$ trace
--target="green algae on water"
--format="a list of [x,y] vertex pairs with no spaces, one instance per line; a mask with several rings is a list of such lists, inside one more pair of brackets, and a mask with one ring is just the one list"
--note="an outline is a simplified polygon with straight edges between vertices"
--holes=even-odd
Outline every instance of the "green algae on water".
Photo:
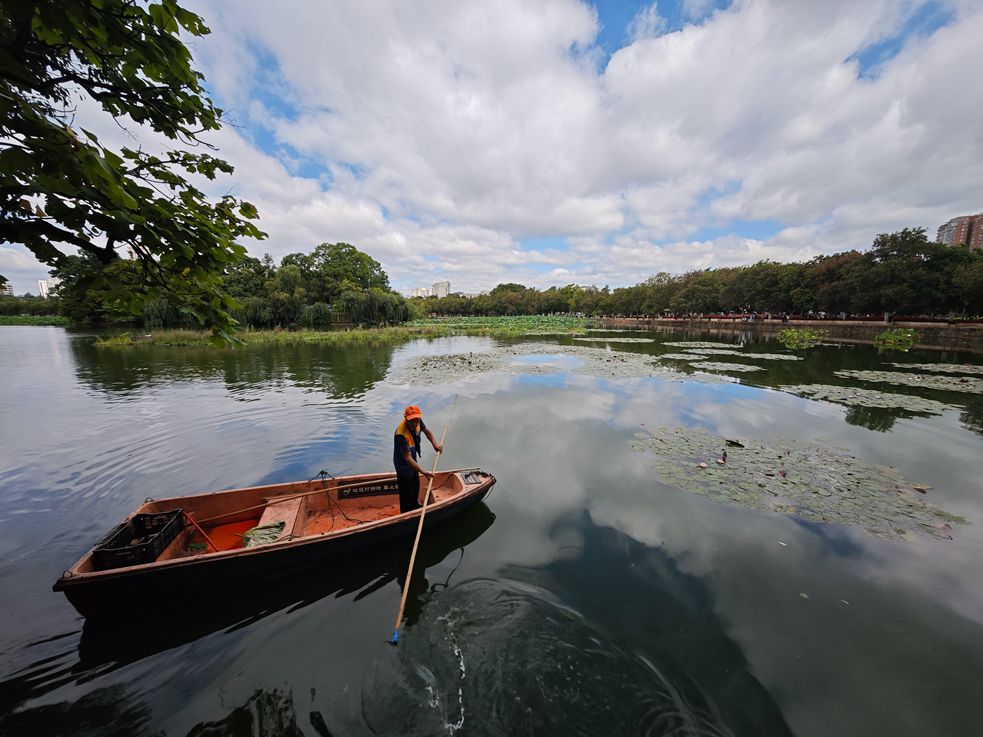
[[953,524],[967,524],[966,520],[930,505],[922,494],[894,468],[869,464],[843,451],[815,443],[782,438],[764,442],[747,439],[729,439],[700,428],[660,428],[650,432],[636,434],[635,449],[659,455],[653,469],[661,482],[676,489],[757,510],[778,512],[813,522],[848,525],[862,529],[877,537],[895,538],[914,532],[949,539]]

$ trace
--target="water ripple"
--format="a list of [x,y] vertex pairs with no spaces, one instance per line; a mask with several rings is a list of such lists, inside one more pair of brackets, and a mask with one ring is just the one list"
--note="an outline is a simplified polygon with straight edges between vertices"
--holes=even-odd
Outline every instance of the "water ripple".
[[511,735],[558,734],[598,737],[630,734],[723,737],[733,734],[717,713],[710,698],[681,673],[670,676],[643,654],[631,652],[546,591],[525,583],[476,579],[434,596],[416,625],[407,628],[395,657],[379,662],[363,684],[363,713],[366,724],[374,733],[435,734],[475,733]]

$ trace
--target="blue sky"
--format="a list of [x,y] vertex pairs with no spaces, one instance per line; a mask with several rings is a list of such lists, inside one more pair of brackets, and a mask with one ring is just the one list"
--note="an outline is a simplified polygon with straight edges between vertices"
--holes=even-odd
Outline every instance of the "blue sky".
[[[447,278],[455,291],[478,292],[507,280],[542,287],[572,283],[618,286],[636,284],[652,274],[752,263],[762,259],[786,261],[868,245],[876,234],[914,225],[933,229],[953,216],[983,210],[983,167],[966,166],[983,155],[977,125],[983,114],[982,82],[965,70],[983,68],[983,7],[970,0],[737,0],[677,0],[656,3],[502,0],[496,5],[470,0],[370,4],[297,2],[285,8],[257,0],[190,1],[214,32],[193,44],[194,57],[230,124],[213,142],[238,171],[207,186],[214,197],[230,192],[256,203],[269,239],[245,244],[256,255],[308,251],[320,242],[349,241],[379,260],[401,292]],[[12,280],[16,292],[33,291],[46,270],[18,245],[0,246],[0,272]],[[112,121],[84,121],[105,140],[154,147],[157,139],[138,128],[124,134]]]

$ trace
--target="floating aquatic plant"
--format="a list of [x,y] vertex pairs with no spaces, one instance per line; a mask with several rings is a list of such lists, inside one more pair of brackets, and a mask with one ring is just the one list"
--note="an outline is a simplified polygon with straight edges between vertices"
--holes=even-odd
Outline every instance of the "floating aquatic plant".
[[686,353],[712,355],[728,355],[741,356],[745,354],[742,351],[730,349],[712,348],[703,348],[697,349],[687,349],[683,351]]
[[438,384],[476,374],[502,369],[506,365],[501,351],[492,350],[485,352],[448,355],[430,355],[413,360],[395,370],[391,378],[396,383]]
[[740,346],[730,343],[715,342],[705,341],[677,341],[673,342],[666,342],[661,345],[680,348],[722,348],[733,349]]
[[906,328],[895,328],[886,330],[874,337],[874,343],[879,351],[888,350],[895,350],[908,351],[914,346],[917,340],[917,334],[915,330]]
[[575,337],[574,340],[588,342],[606,342],[629,343],[650,343],[655,342],[655,339],[651,338],[627,337],[617,336],[615,337]]
[[954,391],[968,393],[983,393],[983,379],[972,377],[958,377],[939,375],[926,375],[901,372],[895,372],[868,370],[838,370],[833,373],[837,376],[871,382],[877,382],[913,386],[944,391]]
[[[498,370],[507,370],[514,373],[534,374],[551,373],[566,370],[583,375],[617,379],[656,377],[669,380],[695,380],[692,376],[657,364],[653,356],[586,346],[527,342],[476,353],[424,356],[411,360],[394,370],[390,378],[396,383],[438,384],[471,375]],[[576,359],[576,365],[568,369],[548,361],[532,362],[518,362],[516,358],[537,357],[567,357]],[[719,381],[712,377],[698,377],[699,381]]]
[[796,361],[803,360],[801,357],[790,354],[770,353],[762,353],[724,349],[690,349],[690,352],[711,355],[734,355],[752,359],[775,360],[789,360]]
[[922,371],[954,373],[983,375],[983,365],[940,363],[890,363],[888,364],[897,368],[918,370]]
[[649,433],[637,433],[635,449],[655,452],[659,457],[653,468],[661,482],[677,489],[754,509],[775,511],[815,522],[841,524],[859,527],[878,537],[895,537],[912,531],[948,538],[953,523],[965,524],[967,520],[936,508],[926,502],[923,494],[927,487],[907,483],[896,469],[867,463],[843,451],[817,444],[781,438],[766,443],[743,439],[728,439],[700,428],[661,428]]
[[660,355],[656,358],[660,359],[687,361],[706,360],[709,356],[697,353],[696,354],[695,349],[693,353],[669,353]]
[[700,361],[689,364],[694,368],[711,371],[737,372],[746,373],[744,372],[765,371],[763,367],[737,363],[718,362],[708,361]]
[[934,400],[905,394],[887,393],[876,390],[855,387],[815,384],[809,385],[795,385],[779,387],[782,391],[808,397],[817,400],[828,401],[850,406],[898,409],[920,414],[939,415],[953,406]]
[[808,349],[820,344],[827,336],[827,330],[808,328],[788,328],[782,330],[777,334],[776,338],[786,349]]

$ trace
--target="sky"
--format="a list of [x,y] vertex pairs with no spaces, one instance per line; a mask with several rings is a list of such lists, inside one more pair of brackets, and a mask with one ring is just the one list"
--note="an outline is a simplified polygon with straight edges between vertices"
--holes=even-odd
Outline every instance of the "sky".
[[[342,2],[239,0],[186,1],[184,5],[203,16],[212,34],[189,43],[210,95],[225,112],[226,128],[209,139],[237,171],[207,186],[210,195],[234,194],[257,205],[267,240],[244,242],[252,255],[308,252],[322,242],[349,242],[379,261],[399,292],[449,279],[452,291],[481,292],[507,281],[542,288],[573,283],[615,287],[638,284],[654,274],[772,261],[802,261],[824,253],[868,248],[876,234],[911,227],[935,228],[952,217],[983,211],[983,4],[975,0],[668,0],[653,3],[564,0],[381,0]],[[0,269],[18,293],[34,292],[47,270],[18,245],[1,244]],[[123,145],[159,146],[153,135],[131,122],[119,127],[83,103],[79,113],[88,128]]]

